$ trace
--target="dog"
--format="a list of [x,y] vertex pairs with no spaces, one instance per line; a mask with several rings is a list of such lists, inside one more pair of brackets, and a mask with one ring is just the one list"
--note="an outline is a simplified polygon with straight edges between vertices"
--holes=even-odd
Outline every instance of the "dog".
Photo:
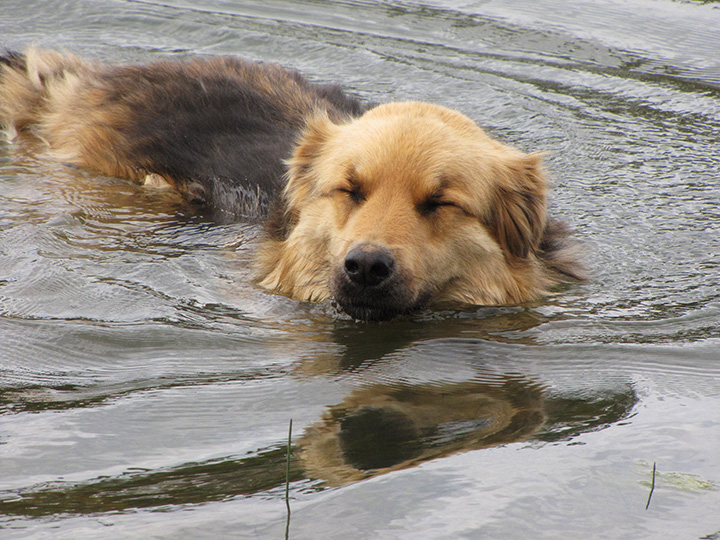
[[159,61],[143,65],[111,65],[84,60],[70,53],[31,48],[25,52],[0,55],[0,122],[12,139],[31,139],[43,145],[57,160],[98,173],[149,185],[170,187],[220,219],[262,219],[266,230],[255,257],[254,272],[260,286],[300,301],[321,302],[331,299],[355,320],[384,320],[428,306],[517,304],[536,300],[550,293],[561,282],[585,277],[565,224],[547,217],[548,183],[539,153],[527,154],[491,138],[469,118],[454,110],[423,102],[365,104],[335,86],[311,83],[297,72],[272,64],[251,62],[232,57],[197,58],[183,61]]

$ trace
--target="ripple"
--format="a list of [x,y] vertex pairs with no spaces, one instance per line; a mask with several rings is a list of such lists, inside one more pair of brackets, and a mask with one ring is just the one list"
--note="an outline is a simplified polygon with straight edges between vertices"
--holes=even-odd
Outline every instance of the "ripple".
[[[374,101],[422,99],[461,109],[497,136],[528,151],[542,150],[555,185],[550,210],[570,222],[585,245],[595,279],[559,290],[557,296],[526,306],[429,311],[383,324],[359,324],[341,316],[328,305],[307,305],[263,292],[252,284],[247,267],[259,231],[252,225],[216,225],[186,212],[174,197],[62,166],[22,147],[0,143],[0,381],[2,504],[13,499],[16,519],[4,533],[41,536],[50,522],[31,518],[32,512],[48,516],[55,534],[74,539],[102,536],[110,523],[116,535],[139,535],[152,523],[160,535],[185,527],[178,536],[242,536],[251,522],[264,532],[284,520],[282,451],[290,417],[294,418],[296,455],[314,475],[292,468],[293,523],[316,537],[381,536],[391,530],[410,536],[435,531],[442,536],[587,536],[600,528],[615,537],[674,529],[700,537],[714,532],[696,500],[668,493],[662,520],[642,509],[648,489],[638,487],[632,465],[639,455],[669,470],[685,471],[712,479],[716,453],[720,335],[720,253],[717,172],[720,120],[717,6],[657,0],[626,4],[606,0],[497,2],[450,0],[439,2],[273,2],[271,6],[212,1],[128,2],[64,2],[62,10],[46,1],[5,0],[0,25],[8,48],[39,42],[110,60],[140,61],[192,54],[228,53],[295,66],[319,81],[340,82],[354,93]],[[384,441],[370,423],[399,438],[400,453],[370,452]],[[321,481],[360,476],[369,480],[336,489],[323,489]],[[58,517],[62,503],[76,518]],[[543,525],[526,532],[528,519]],[[102,515],[86,516],[87,504]]]

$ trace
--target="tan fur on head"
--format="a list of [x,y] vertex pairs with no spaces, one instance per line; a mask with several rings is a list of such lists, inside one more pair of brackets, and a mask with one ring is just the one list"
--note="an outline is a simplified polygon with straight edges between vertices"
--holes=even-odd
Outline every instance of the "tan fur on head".
[[477,304],[515,303],[536,299],[552,284],[551,273],[543,267],[537,255],[546,225],[545,204],[547,185],[538,154],[527,155],[493,140],[462,114],[430,104],[412,102],[383,105],[348,123],[334,124],[323,116],[310,121],[289,164],[289,178],[285,193],[290,231],[285,239],[269,240],[261,263],[262,285],[302,299],[316,300],[334,297],[342,304],[342,265],[349,251],[360,244],[376,246],[391,252],[398,275],[396,305],[387,308],[400,311],[426,303],[450,301]]

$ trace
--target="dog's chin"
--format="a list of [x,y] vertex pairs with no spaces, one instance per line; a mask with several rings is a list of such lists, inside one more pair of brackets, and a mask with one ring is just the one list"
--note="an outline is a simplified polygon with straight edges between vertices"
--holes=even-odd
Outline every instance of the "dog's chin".
[[332,297],[340,309],[356,320],[367,321],[386,321],[394,318],[424,308],[430,295],[419,294],[413,294],[405,288],[402,280],[396,279],[377,287],[360,288],[341,275],[336,277],[332,289]]
[[417,309],[412,307],[402,308],[398,308],[382,305],[375,305],[361,304],[346,302],[336,299],[338,306],[347,314],[354,319],[358,320],[371,322],[376,321],[385,321],[390,320],[400,315],[408,313]]

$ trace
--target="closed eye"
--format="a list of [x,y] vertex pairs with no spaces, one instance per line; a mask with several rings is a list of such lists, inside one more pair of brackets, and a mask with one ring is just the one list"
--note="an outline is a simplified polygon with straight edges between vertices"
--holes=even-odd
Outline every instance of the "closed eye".
[[424,216],[431,216],[435,214],[443,208],[448,207],[453,207],[460,208],[458,205],[451,201],[440,199],[433,198],[429,198],[422,202],[417,205],[417,209],[420,214]]
[[334,191],[341,193],[345,195],[355,204],[360,204],[365,201],[366,197],[359,187],[354,186],[347,188],[338,188]]

